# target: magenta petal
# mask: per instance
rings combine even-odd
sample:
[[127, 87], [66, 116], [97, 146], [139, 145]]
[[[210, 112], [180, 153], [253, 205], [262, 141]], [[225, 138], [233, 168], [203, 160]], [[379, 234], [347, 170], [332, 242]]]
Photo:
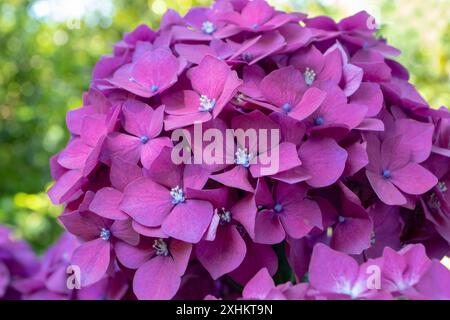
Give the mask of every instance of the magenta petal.
[[268, 268], [269, 274], [273, 276], [276, 272], [278, 268], [278, 259], [276, 253], [270, 245], [257, 244], [250, 240], [251, 241], [246, 241], [247, 247], [247, 253], [243, 262], [239, 266], [239, 267], [229, 274], [234, 280], [241, 284], [247, 283], [259, 270], [263, 268]]
[[141, 300], [167, 300], [172, 298], [178, 290], [181, 282], [181, 279], [177, 272], [171, 257], [157, 256], [142, 265], [137, 270], [133, 279], [133, 290], [137, 298]]
[[110, 229], [111, 233], [114, 237], [131, 245], [136, 245], [140, 242], [140, 237], [138, 233], [132, 228], [131, 219], [127, 219], [129, 220], [118, 220], [113, 223]]
[[51, 200], [55, 204], [60, 204], [65, 202], [69, 200], [73, 197], [75, 197], [81, 193], [81, 187], [87, 180], [82, 174], [79, 170], [70, 170], [63, 174], [51, 188], [49, 189], [48, 194]]
[[195, 91], [202, 95], [206, 95], [209, 99], [217, 99], [220, 95], [223, 90], [229, 74], [231, 71], [229, 66], [223, 61], [211, 56], [205, 56], [199, 65], [191, 70], [189, 75], [191, 80], [192, 85]]
[[149, 169], [151, 166], [153, 162], [159, 155], [161, 151], [164, 147], [172, 147], [173, 145], [169, 137], [162, 137], [160, 138], [152, 139], [142, 146], [141, 151], [141, 162], [144, 168]]
[[324, 293], [337, 293], [348, 294], [357, 278], [359, 271], [359, 267], [356, 261], [349, 256], [331, 249], [325, 245], [321, 244], [317, 244], [314, 248], [311, 259], [309, 270], [309, 278], [311, 286]]
[[66, 148], [62, 150], [58, 157], [58, 163], [65, 168], [70, 169], [82, 169], [84, 166], [89, 155], [93, 148], [86, 144], [79, 138], [75, 138], [74, 140], [70, 141]]
[[139, 138], [134, 136], [119, 133], [115, 133], [107, 137], [107, 145], [112, 159], [118, 158], [135, 164], [139, 161], [140, 157], [140, 151], [142, 144]]
[[11, 279], [10, 278], [10, 273], [7, 267], [4, 263], [0, 263], [0, 297], [3, 297], [5, 294], [7, 289], [10, 284]]
[[185, 273], [190, 257], [192, 250], [192, 245], [188, 243], [174, 239], [170, 239], [169, 250], [174, 261], [176, 271], [180, 277]]
[[302, 144], [299, 150], [299, 155], [302, 162], [302, 167], [306, 169], [311, 176], [307, 181], [308, 184], [314, 187], [324, 187], [336, 182], [343, 172], [347, 158], [347, 152], [342, 148], [332, 139], [313, 140], [311, 139]]
[[383, 104], [383, 95], [379, 85], [375, 83], [367, 82], [363, 82], [358, 89], [350, 98], [350, 102], [352, 103], [364, 105], [368, 107], [367, 117], [373, 117], [377, 115], [381, 111]]
[[140, 58], [131, 69], [131, 77], [142, 87], [140, 92], [132, 92], [145, 97], [150, 97], [164, 90], [176, 82], [179, 69], [179, 60], [167, 49], [158, 48], [140, 57]]
[[426, 254], [424, 245], [419, 244], [417, 245], [409, 245], [403, 248], [399, 252], [395, 252], [392, 248], [386, 247], [383, 252], [383, 266], [382, 283], [389, 291], [403, 291], [416, 284], [429, 267], [431, 263]]
[[108, 269], [110, 261], [110, 251], [111, 249], [110, 242], [104, 240], [100, 238], [84, 243], [78, 248], [74, 252], [71, 260], [71, 264], [79, 267], [80, 269], [81, 285], [84, 287], [94, 283], [101, 279]]
[[238, 165], [232, 169], [221, 174], [210, 175], [210, 178], [216, 181], [221, 183], [226, 186], [236, 188], [253, 193], [254, 189], [248, 180], [248, 170], [242, 166]]
[[122, 201], [122, 193], [114, 188], [107, 187], [101, 189], [96, 193], [94, 198], [90, 204], [89, 209], [93, 212], [103, 217], [114, 220], [126, 220], [129, 216], [119, 209], [120, 202]]
[[[295, 168], [301, 164], [295, 144], [286, 142], [282, 142], [282, 143], [273, 147], [267, 152], [263, 153], [258, 156], [259, 158], [258, 163], [250, 166], [250, 171], [253, 177], [257, 178], [263, 176], [274, 175], [280, 172], [283, 172]], [[269, 164], [262, 164], [260, 159], [270, 159]]]
[[321, 212], [317, 203], [308, 199], [305, 199], [301, 201], [294, 201], [283, 206], [283, 211], [280, 215], [280, 219], [282, 224], [288, 235], [294, 239], [298, 239], [303, 237], [307, 235], [314, 227], [322, 228], [322, 217]]
[[172, 210], [169, 216], [165, 220], [162, 226], [162, 231], [171, 237], [191, 243], [198, 243], [205, 233], [211, 221], [213, 213], [213, 206], [208, 202], [200, 200], [193, 200], [189, 199], [184, 203], [177, 204]]
[[384, 131], [385, 129], [384, 123], [381, 120], [373, 118], [364, 118], [359, 125], [354, 128], [358, 130], [371, 131]]
[[172, 202], [172, 198], [169, 190], [161, 186], [146, 178], [141, 178], [131, 183], [125, 188], [120, 208], [138, 222], [146, 226], [152, 227], [161, 225], [164, 219], [169, 213], [173, 206]]
[[152, 257], [154, 253], [152, 246], [154, 244], [150, 241], [146, 241], [142, 242], [137, 246], [131, 245], [127, 243], [119, 241], [114, 246], [115, 253], [118, 259], [126, 268], [133, 269], [137, 269]]
[[301, 120], [305, 119], [316, 111], [325, 99], [327, 93], [317, 88], [309, 88], [305, 93], [298, 104], [294, 108], [288, 115], [297, 120]]
[[[150, 106], [144, 103], [137, 100], [128, 100], [124, 102], [122, 109], [123, 115], [124, 116], [123, 125], [124, 129], [129, 133], [135, 136], [139, 137], [149, 134], [147, 129], [152, 120], [154, 111]], [[162, 126], [162, 120], [161, 123]]]
[[243, 81], [239, 79], [236, 71], [231, 71], [228, 75], [227, 79], [226, 80], [221, 94], [214, 108], [213, 113], [213, 117], [216, 118], [223, 109], [228, 102], [234, 97], [237, 91], [238, 87], [240, 87]]
[[257, 213], [256, 217], [255, 230], [255, 242], [263, 244], [276, 244], [282, 242], [285, 238], [285, 232], [279, 218], [276, 213], [271, 210], [264, 210]]
[[431, 124], [419, 122], [411, 119], [401, 119], [395, 122], [396, 128], [396, 132], [402, 135], [402, 145], [406, 145], [411, 151], [412, 155], [412, 160], [418, 163], [422, 162], [428, 158], [431, 152], [432, 142], [431, 144], [434, 128], [435, 127]]
[[263, 300], [271, 290], [275, 288], [275, 284], [271, 276], [266, 268], [263, 268], [250, 280], [244, 288], [242, 293], [244, 298], [249, 299], [259, 299]]
[[371, 237], [373, 230], [372, 222], [368, 219], [348, 218], [346, 217], [344, 222], [339, 223], [333, 230], [333, 237], [331, 243], [331, 247], [336, 250], [350, 254], [360, 254], [364, 250], [371, 246]]
[[366, 175], [372, 187], [377, 195], [380, 199], [382, 201], [386, 204], [391, 205], [401, 205], [406, 204], [406, 199], [403, 195], [391, 182], [386, 179], [379, 173], [366, 170]]
[[344, 88], [344, 92], [346, 96], [350, 96], [356, 92], [360, 86], [363, 76], [363, 71], [362, 69], [351, 64], [346, 64], [343, 68], [343, 80], [345, 85]]
[[172, 149], [165, 146], [160, 153], [154, 161], [148, 171], [146, 171], [148, 177], [150, 177], [152, 181], [157, 183], [170, 189], [178, 186], [183, 187], [183, 166], [175, 164], [172, 160]]
[[432, 188], [436, 185], [438, 181], [436, 177], [429, 171], [423, 167], [414, 163], [410, 163], [400, 169], [393, 171], [391, 180], [393, 184], [403, 191], [409, 194], [422, 194], [426, 192]]
[[126, 186], [133, 181], [141, 177], [142, 177], [142, 169], [135, 163], [130, 162], [120, 159], [122, 158], [117, 158], [112, 161], [110, 171], [110, 178], [112, 186], [121, 191], [123, 191]]
[[86, 239], [93, 239], [99, 237], [102, 226], [102, 218], [99, 217], [93, 214], [85, 215], [87, 214], [81, 214], [77, 211], [72, 211], [74, 212], [65, 213], [60, 216], [59, 219], [67, 230], [74, 235], [82, 237]]
[[292, 66], [290, 66], [273, 71], [262, 80], [260, 85], [260, 89], [265, 99], [270, 103], [280, 108], [287, 103], [293, 106], [297, 105], [300, 101], [304, 92], [308, 89], [304, 83], [304, 79], [302, 74]]
[[348, 155], [348, 159], [346, 165], [345, 172], [344, 170], [344, 175], [349, 176], [356, 174], [358, 171], [367, 166], [368, 162], [369, 162], [368, 157], [366, 150], [366, 143], [355, 143], [346, 148]]
[[439, 300], [437, 299], [446, 300], [450, 300], [450, 273], [448, 269], [441, 263], [437, 261], [432, 261], [431, 265], [425, 274], [421, 278], [419, 283], [414, 287], [424, 298], [428, 299]]
[[319, 73], [322, 71], [324, 64], [324, 58], [321, 52], [313, 45], [308, 48], [303, 48], [293, 55], [290, 60], [290, 64], [291, 64], [298, 69], [303, 73], [305, 72], [306, 68], [313, 70], [317, 73]]
[[257, 209], [254, 196], [252, 194], [248, 194], [242, 199], [237, 203], [232, 206], [231, 210], [233, 219], [237, 221], [245, 228], [247, 232], [253, 239], [255, 231], [255, 220], [257, 212]]
[[196, 122], [204, 123], [212, 119], [211, 113], [207, 112], [202, 112], [198, 112], [184, 115], [177, 116], [173, 115], [168, 115], [164, 121], [164, 127], [166, 131], [185, 127], [195, 123]]
[[188, 188], [197, 189], [202, 189], [208, 181], [210, 175], [210, 171], [206, 169], [201, 165], [197, 165], [193, 164], [194, 165], [189, 165], [184, 167], [183, 176], [183, 186], [186, 190]]
[[158, 227], [148, 227], [141, 224], [133, 220], [132, 223], [132, 227], [136, 232], [140, 234], [148, 237], [159, 238], [167, 238], [167, 234], [166, 236], [162, 231], [160, 226]]
[[232, 271], [240, 265], [244, 259], [246, 252], [246, 244], [239, 233], [234, 226], [219, 226], [219, 228], [214, 241], [202, 241], [197, 244], [196, 251], [197, 258], [208, 271], [213, 279], [216, 279], [223, 275]]
[[317, 80], [320, 81], [333, 80], [331, 81], [335, 83], [339, 83], [341, 79], [342, 75], [343, 64], [341, 51], [337, 48], [330, 52], [327, 52], [324, 56], [325, 60], [323, 69], [321, 71], [317, 76]]
[[183, 57], [187, 60], [192, 63], [199, 64], [204, 57], [208, 55], [212, 56], [216, 56], [216, 53], [211, 46], [205, 45], [182, 44], [181, 43], [175, 45], [175, 50], [179, 55]]

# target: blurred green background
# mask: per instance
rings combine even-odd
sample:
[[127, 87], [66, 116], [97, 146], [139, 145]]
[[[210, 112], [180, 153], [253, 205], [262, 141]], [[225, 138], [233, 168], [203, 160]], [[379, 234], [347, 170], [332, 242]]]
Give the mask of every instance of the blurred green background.
[[[159, 19], [167, 8], [173, 8], [184, 14], [192, 5], [208, 5], [210, 0], [148, 0], [79, 0], [75, 1], [59, 0], [2, 0], [0, 6], [0, 222], [16, 227], [18, 235], [30, 241], [40, 253], [62, 232], [55, 219], [61, 211], [60, 207], [52, 206], [44, 193], [51, 183], [48, 166], [48, 159], [65, 145], [68, 139], [64, 121], [66, 112], [81, 105], [82, 93], [88, 88], [93, 66], [100, 56], [111, 52], [111, 45], [120, 39], [123, 33], [131, 30], [140, 23], [146, 23], [157, 29]], [[272, 0], [271, 3], [281, 10], [299, 10], [313, 15], [326, 14], [338, 20], [365, 8], [381, 22], [381, 33], [389, 42], [403, 51], [403, 55], [398, 59], [411, 71], [413, 82], [433, 107], [450, 106], [450, 0], [317, 0], [313, 1], [291, 0]]]

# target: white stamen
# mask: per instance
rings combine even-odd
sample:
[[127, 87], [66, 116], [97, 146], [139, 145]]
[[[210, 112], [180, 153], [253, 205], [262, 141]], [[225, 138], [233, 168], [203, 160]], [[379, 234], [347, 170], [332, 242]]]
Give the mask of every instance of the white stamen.
[[170, 194], [172, 197], [173, 198], [172, 201], [173, 204], [177, 204], [181, 203], [185, 201], [185, 198], [183, 190], [178, 186], [175, 187], [170, 190]]
[[222, 208], [219, 212], [218, 214], [220, 218], [220, 224], [226, 224], [231, 222], [231, 212], [229, 211], [224, 208]]
[[305, 84], [306, 83], [309, 87], [314, 82], [316, 75], [315, 71], [307, 67], [304, 73]]
[[209, 21], [204, 21], [202, 25], [201, 30], [206, 34], [210, 35], [216, 31], [216, 28], [213, 22]]
[[111, 233], [108, 229], [104, 228], [102, 228], [100, 234], [100, 238], [103, 240], [108, 241], [110, 239]]
[[436, 210], [441, 208], [441, 204], [438, 198], [434, 192], [432, 193], [431, 193], [428, 200], [428, 204], [431, 208]]
[[214, 99], [210, 99], [205, 95], [201, 95], [199, 101], [200, 99], [200, 105], [199, 110], [205, 112], [205, 111], [208, 112], [212, 111], [216, 103], [216, 100]]
[[447, 191], [448, 190], [446, 185], [445, 182], [441, 181], [439, 181], [437, 185], [438, 188], [441, 193], [443, 193]]
[[163, 239], [156, 239], [158, 240], [154, 240], [153, 248], [155, 249], [156, 253], [156, 255], [161, 256], [168, 256], [169, 254], [169, 252], [167, 244]]
[[250, 166], [250, 162], [253, 156], [253, 154], [252, 153], [248, 154], [246, 149], [244, 149], [238, 148], [236, 153], [235, 154], [236, 157], [235, 162], [237, 165], [241, 165], [247, 168]]

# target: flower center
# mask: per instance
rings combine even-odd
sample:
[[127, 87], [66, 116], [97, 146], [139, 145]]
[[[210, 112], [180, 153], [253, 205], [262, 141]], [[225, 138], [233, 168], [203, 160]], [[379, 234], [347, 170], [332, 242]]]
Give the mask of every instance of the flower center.
[[282, 109], [285, 113], [289, 113], [292, 109], [292, 107], [290, 103], [285, 103], [284, 105], [283, 103]]
[[371, 240], [371, 245], [375, 245], [376, 243], [376, 236], [375, 232], [372, 232], [370, 242]]
[[216, 31], [216, 28], [213, 22], [207, 20], [203, 22], [201, 29], [204, 33], [210, 35]]
[[169, 252], [167, 244], [162, 238], [154, 240], [153, 247], [155, 249], [156, 253], [156, 255], [161, 256], [168, 256], [169, 254]]
[[235, 154], [236, 157], [235, 162], [237, 165], [241, 165], [247, 168], [250, 166], [250, 161], [253, 155], [251, 153], [249, 154], [246, 149], [244, 149], [238, 148], [236, 153]]
[[283, 208], [282, 204], [279, 203], [275, 204], [275, 205], [273, 209], [275, 212], [280, 213], [283, 209]]
[[345, 217], [340, 215], [339, 217], [338, 215], [338, 219], [339, 223], [342, 223], [346, 221], [346, 218]]
[[100, 234], [100, 238], [103, 240], [108, 241], [110, 238], [111, 234], [110, 230], [106, 229], [107, 228], [102, 228]]
[[255, 23], [250, 27], [254, 30], [255, 30], [260, 26], [256, 23]]
[[382, 176], [386, 179], [392, 178], [390, 177], [392, 176], [390, 170], [386, 169], [382, 171]]
[[220, 218], [220, 224], [223, 225], [231, 222], [231, 213], [230, 211], [225, 209], [226, 208], [222, 208], [219, 212], [218, 214]]
[[178, 186], [175, 187], [170, 190], [170, 194], [172, 197], [172, 203], [176, 205], [185, 201], [185, 196], [183, 190]]
[[205, 111], [208, 112], [212, 111], [216, 103], [216, 100], [214, 99], [210, 99], [205, 95], [201, 95], [199, 99], [200, 101], [200, 105], [199, 110], [205, 112]]
[[324, 124], [324, 120], [323, 117], [320, 116], [315, 119], [314, 120], [314, 125], [319, 126], [319, 125], [323, 125]]
[[246, 52], [241, 55], [242, 60], [246, 62], [250, 62], [253, 58], [253, 55], [250, 53]]
[[144, 144], [145, 144], [150, 140], [149, 137], [145, 136], [141, 136], [140, 139], [141, 143]]
[[304, 78], [305, 82], [308, 86], [312, 85], [315, 79], [316, 75], [315, 71], [307, 67], [304, 73]]
[[151, 90], [154, 94], [157, 90], [158, 92], [159, 87], [157, 85], [153, 84], [151, 87]]
[[438, 188], [441, 193], [443, 193], [447, 191], [448, 190], [446, 185], [445, 182], [441, 181], [439, 181], [437, 185]]
[[434, 192], [432, 193], [431, 193], [428, 200], [428, 204], [432, 209], [436, 210], [440, 209], [441, 205], [439, 199]]

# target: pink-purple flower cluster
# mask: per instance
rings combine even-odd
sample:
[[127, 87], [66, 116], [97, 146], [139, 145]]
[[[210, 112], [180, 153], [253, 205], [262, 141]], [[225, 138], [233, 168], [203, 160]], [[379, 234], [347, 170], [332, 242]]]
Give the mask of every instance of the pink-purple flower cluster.
[[0, 300], [7, 299], [20, 299], [21, 297], [20, 291], [16, 287], [17, 283], [32, 276], [39, 269], [39, 261], [28, 244], [23, 241], [14, 239], [12, 232], [10, 229], [0, 225]]
[[[409, 72], [392, 58], [400, 52], [375, 35], [367, 13], [361, 12], [337, 23], [327, 17], [308, 18], [305, 14], [278, 12], [263, 0], [218, 0], [211, 7], [193, 8], [183, 17], [170, 10], [163, 16], [159, 31], [141, 25], [114, 46], [113, 54], [102, 58], [95, 66], [89, 91], [84, 95], [83, 106], [66, 114], [71, 138], [67, 146], [51, 159], [52, 176], [57, 181], [48, 193], [54, 204], [66, 204], [60, 220], [69, 233], [76, 236], [80, 244], [73, 252], [70, 264], [80, 268], [81, 288], [91, 288], [90, 297], [156, 299], [217, 297], [232, 298], [242, 294], [243, 298], [449, 298], [448, 271], [436, 261], [450, 252], [450, 113], [444, 108], [432, 109], [409, 82]], [[174, 163], [172, 155], [176, 145], [170, 136], [177, 130], [190, 133], [198, 123], [226, 135], [227, 130], [280, 131], [278, 164], [275, 170], [265, 171], [262, 164], [252, 162], [252, 157], [272, 154], [274, 143], [250, 154], [251, 143], [234, 143], [233, 159], [219, 163]], [[275, 286], [271, 277], [278, 271], [280, 260], [286, 260], [297, 283]], [[368, 276], [363, 269], [371, 263], [381, 267], [381, 289], [368, 289], [365, 285]], [[48, 284], [48, 269], [36, 276], [36, 282]], [[60, 276], [61, 261], [52, 261], [51, 270]], [[199, 146], [190, 144], [188, 158], [193, 157]]]
[[[241, 299], [260, 300], [319, 300], [332, 299], [336, 300], [349, 299], [370, 299], [374, 300], [409, 299], [439, 299], [450, 300], [450, 272], [438, 260], [430, 260], [426, 255], [424, 246], [418, 244], [406, 246], [397, 252], [388, 247], [383, 251], [383, 256], [376, 259], [369, 259], [360, 265], [350, 256], [334, 250], [323, 244], [317, 244], [312, 253], [311, 262], [309, 266], [309, 282], [294, 284], [287, 282], [276, 286], [267, 268], [262, 269], [243, 287]], [[215, 296], [208, 295], [206, 299], [215, 299]]]

